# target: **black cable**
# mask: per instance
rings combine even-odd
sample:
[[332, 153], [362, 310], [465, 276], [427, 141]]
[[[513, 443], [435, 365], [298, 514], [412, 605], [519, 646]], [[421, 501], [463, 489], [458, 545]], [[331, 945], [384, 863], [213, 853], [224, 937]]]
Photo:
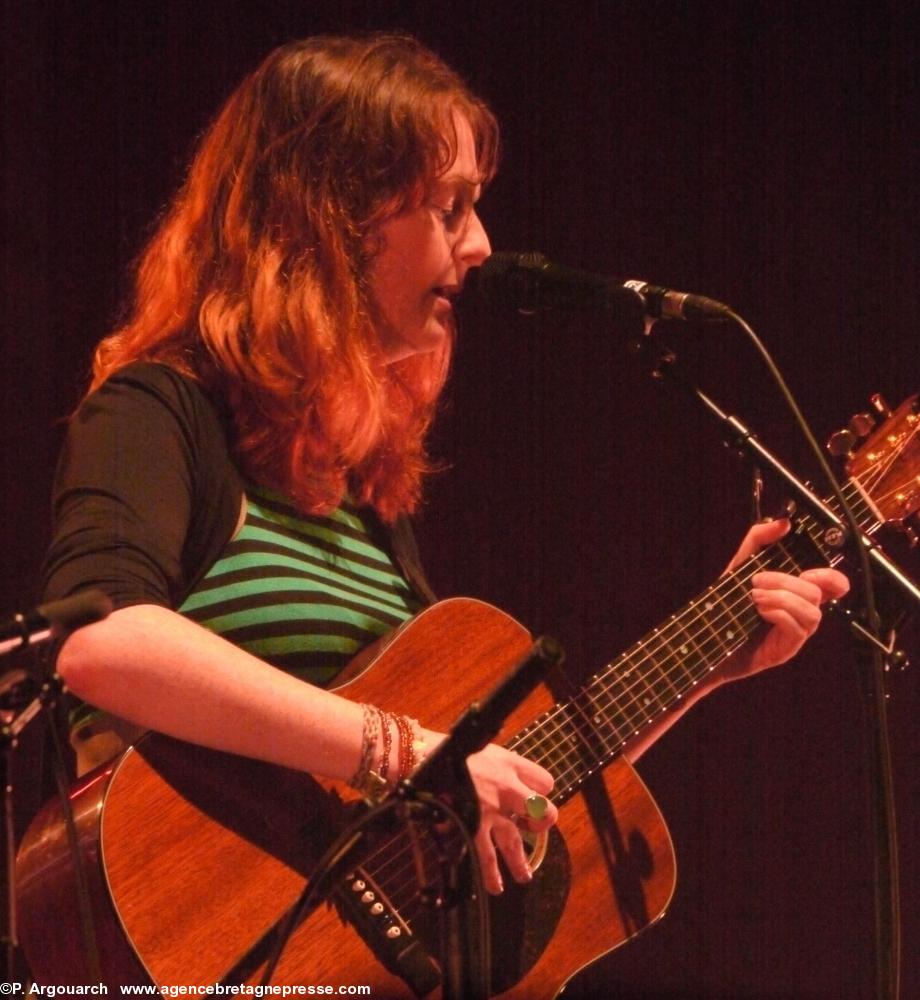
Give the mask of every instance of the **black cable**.
[[398, 808], [423, 808], [429, 811], [433, 804], [448, 817], [460, 831], [472, 860], [475, 875], [480, 933], [480, 953], [485, 970], [492, 968], [489, 954], [488, 911], [479, 866], [476, 862], [475, 845], [472, 835], [458, 813], [442, 800], [423, 793], [415, 793], [416, 799], [408, 799], [397, 792], [371, 808], [343, 831], [323, 854], [310, 881], [300, 899], [292, 906], [278, 931], [260, 983], [260, 987], [268, 987], [290, 937], [303, 920], [320, 902], [319, 891], [332, 875], [337, 873], [342, 861], [347, 858], [363, 837], [363, 831], [388, 813]]
[[[890, 744], [888, 733], [884, 659], [874, 644], [869, 650], [872, 667], [863, 681], [862, 692], [867, 713], [869, 748], [875, 767], [869, 771], [869, 794], [874, 834], [876, 946], [876, 984], [880, 1000], [896, 1000], [900, 991], [900, 961], [901, 939], [897, 829]], [[746, 321], [728, 307], [725, 314], [745, 332], [764, 361], [819, 464], [849, 528], [856, 549], [862, 577], [867, 629], [875, 641], [883, 646], [873, 578], [863, 534], [834, 474], [783, 377], [766, 348]]]
[[89, 981], [103, 983], [97, 939], [84, 860], [80, 850], [79, 841], [70, 795], [70, 778], [55, 714], [52, 710], [47, 716], [53, 750], [52, 768], [63, 815], [69, 848], [72, 858], [80, 927], [87, 961]]

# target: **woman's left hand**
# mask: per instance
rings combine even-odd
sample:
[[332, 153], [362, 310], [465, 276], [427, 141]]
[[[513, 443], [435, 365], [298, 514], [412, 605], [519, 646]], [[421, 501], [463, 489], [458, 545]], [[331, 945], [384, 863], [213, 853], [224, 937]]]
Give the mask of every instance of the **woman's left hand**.
[[[718, 672], [721, 680], [732, 680], [751, 675], [785, 662], [794, 656], [817, 628], [821, 620], [821, 605], [827, 601], [840, 598], [849, 591], [849, 582], [843, 574], [831, 568], [808, 569], [798, 576], [772, 571], [763, 571], [753, 575], [751, 597], [760, 615], [771, 627], [763, 633], [758, 632], [750, 642], [729, 659]], [[726, 570], [731, 571], [759, 549], [782, 538], [790, 529], [790, 522], [785, 519], [754, 525], [748, 532]]]

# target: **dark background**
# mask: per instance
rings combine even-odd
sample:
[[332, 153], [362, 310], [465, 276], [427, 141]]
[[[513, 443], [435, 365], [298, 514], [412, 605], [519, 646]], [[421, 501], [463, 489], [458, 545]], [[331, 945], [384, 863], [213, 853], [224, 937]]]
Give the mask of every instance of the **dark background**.
[[[397, 28], [414, 32], [455, 66], [494, 107], [504, 128], [504, 167], [481, 205], [495, 248], [540, 250], [562, 262], [702, 292], [731, 303], [761, 332], [822, 440], [881, 390], [893, 404], [918, 389], [917, 360], [920, 82], [911, 4], [501, 3], [201, 3], [5, 4], [3, 31], [3, 530], [0, 610], [32, 603], [48, 526], [48, 495], [62, 419], [80, 397], [92, 346], [120, 314], [128, 268], [181, 177], [196, 136], [241, 76], [277, 43], [321, 31]], [[419, 534], [438, 591], [481, 596], [565, 642], [573, 675], [598, 668], [718, 575], [749, 521], [749, 475], [685, 400], [645, 375], [618, 338], [595, 321], [496, 321], [476, 314], [461, 333], [453, 382], [433, 444], [447, 467], [432, 483]], [[666, 920], [580, 977], [567, 996], [863, 998], [872, 992], [872, 875], [864, 797], [865, 768], [856, 661], [842, 624], [833, 620], [793, 666], [722, 691], [692, 713], [640, 763], [669, 824], [680, 861], [678, 891]], [[735, 330], [691, 327], [668, 331], [686, 369], [805, 478], [817, 472], [754, 351]], [[915, 668], [892, 679], [891, 723], [901, 829], [905, 996], [920, 996], [917, 806], [920, 688]], [[20, 813], [30, 813], [36, 794], [28, 744], [19, 761]], [[904, 632], [904, 646], [920, 653], [915, 625]], [[784, 498], [777, 488], [767, 491], [771, 508]]]

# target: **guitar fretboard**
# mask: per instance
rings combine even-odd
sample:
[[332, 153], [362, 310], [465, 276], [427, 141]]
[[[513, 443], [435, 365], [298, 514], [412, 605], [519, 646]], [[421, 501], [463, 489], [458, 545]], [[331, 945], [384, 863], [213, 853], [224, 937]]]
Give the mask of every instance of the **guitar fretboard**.
[[[556, 779], [553, 800], [560, 805], [590, 776], [622, 753], [626, 745], [654, 720], [677, 704], [751, 636], [763, 623], [750, 598], [751, 578], [765, 569], [796, 574], [809, 567], [833, 563], [839, 559], [837, 551], [826, 543], [823, 528], [809, 515], [799, 515], [789, 536], [756, 553], [595, 675], [570, 702], [556, 705], [513, 738], [509, 747], [546, 767]], [[852, 479], [843, 492], [852, 507], [863, 530], [870, 534], [879, 526], [876, 514], [864, 493]]]

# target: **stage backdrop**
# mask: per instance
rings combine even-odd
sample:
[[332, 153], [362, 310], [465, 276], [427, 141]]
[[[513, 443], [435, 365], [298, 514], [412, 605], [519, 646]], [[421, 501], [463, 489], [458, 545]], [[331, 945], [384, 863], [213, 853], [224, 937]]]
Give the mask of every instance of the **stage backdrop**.
[[[448, 59], [493, 105], [505, 129], [502, 172], [481, 202], [495, 248], [538, 249], [559, 262], [704, 293], [731, 303], [759, 329], [822, 440], [881, 390], [893, 404], [919, 388], [917, 360], [920, 89], [916, 38], [904, 5], [857, 0], [838, 5], [610, 3], [223, 3], [5, 4], [3, 154], [3, 533], [0, 611], [13, 611], [35, 601], [60, 424], [80, 397], [92, 346], [118, 319], [131, 263], [182, 174], [196, 136], [238, 79], [277, 43], [318, 32], [392, 28], [414, 32]], [[471, 309], [459, 338], [455, 374], [432, 445], [445, 469], [432, 482], [419, 530], [427, 564], [440, 593], [480, 595], [565, 643], [575, 678], [600, 666], [720, 574], [749, 520], [750, 474], [683, 397], [646, 374], [619, 333], [595, 321], [491, 318]], [[872, 992], [872, 865], [864, 799], [865, 768], [856, 658], [843, 624], [833, 620], [795, 665], [721, 692], [700, 707], [643, 760], [640, 768], [668, 819], [679, 857], [678, 892], [666, 920], [577, 979], [566, 996], [857, 998]], [[737, 329], [688, 326], [666, 331], [684, 368], [804, 477], [821, 479], [762, 365]], [[917, 807], [920, 689], [916, 668], [892, 679], [891, 718], [901, 826], [905, 996], [920, 996]], [[36, 805], [33, 739], [20, 754], [17, 792], [21, 821]], [[768, 483], [766, 509], [778, 510], [785, 494]], [[917, 631], [906, 630], [904, 644], [918, 653]]]

